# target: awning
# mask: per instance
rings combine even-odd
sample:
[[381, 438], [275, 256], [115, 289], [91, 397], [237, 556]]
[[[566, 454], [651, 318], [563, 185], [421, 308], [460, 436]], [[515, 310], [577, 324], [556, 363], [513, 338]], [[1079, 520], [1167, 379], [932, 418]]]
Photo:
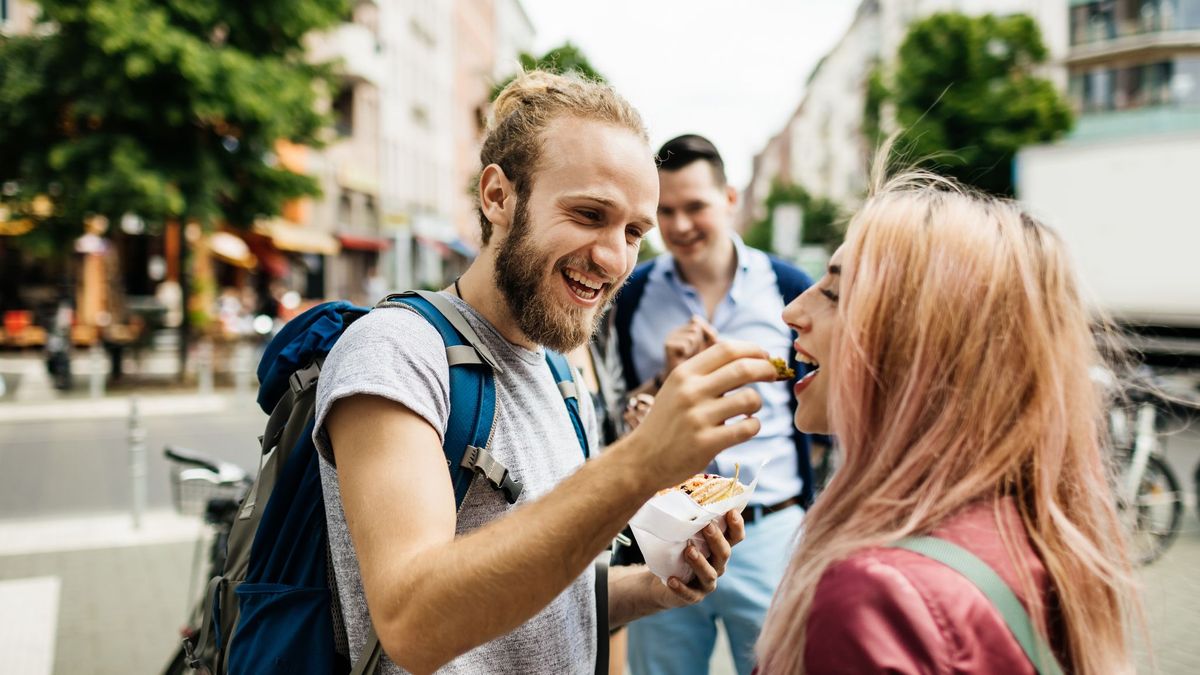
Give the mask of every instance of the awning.
[[378, 252], [388, 250], [392, 247], [392, 241], [385, 238], [355, 235], [351, 234], [344, 234], [338, 233], [337, 238], [343, 248], [352, 250], [361, 251]]
[[478, 250], [472, 245], [460, 238], [457, 237], [448, 244], [451, 250], [466, 258], [471, 259], [475, 258], [478, 254]]
[[442, 258], [449, 258], [452, 253], [451, 249], [445, 242], [432, 238], [420, 235], [414, 235], [414, 239], [418, 245], [423, 246], [435, 252]]
[[252, 269], [257, 266], [257, 259], [243, 239], [232, 233], [223, 231], [218, 231], [211, 234], [208, 241], [210, 252], [217, 258], [229, 264], [246, 269]]
[[241, 235], [259, 262], [259, 269], [272, 278], [284, 278], [288, 276], [290, 265], [285, 255], [273, 246], [270, 238], [265, 235], [251, 232], [246, 232]]
[[339, 252], [341, 247], [337, 239], [327, 233], [305, 228], [299, 225], [276, 219], [271, 221], [261, 221], [255, 224], [255, 231], [264, 234], [270, 238], [274, 246], [283, 251], [302, 253], [312, 253], [326, 255], [335, 255]]
[[0, 219], [0, 236], [20, 236], [28, 233], [34, 228], [35, 224], [33, 220], [29, 219], [8, 220]]

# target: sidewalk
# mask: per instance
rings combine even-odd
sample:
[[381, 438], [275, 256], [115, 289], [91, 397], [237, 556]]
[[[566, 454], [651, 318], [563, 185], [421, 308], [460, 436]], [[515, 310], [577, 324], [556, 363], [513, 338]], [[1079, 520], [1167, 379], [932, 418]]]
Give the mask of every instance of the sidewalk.
[[123, 361], [124, 376], [115, 383], [109, 380], [111, 365], [107, 354], [98, 350], [75, 350], [71, 358], [72, 387], [67, 391], [56, 390], [47, 371], [44, 353], [40, 351], [0, 352], [0, 406], [13, 402], [30, 402], [47, 403], [55, 401], [89, 398], [92, 391], [127, 394], [140, 393], [166, 394], [204, 391], [196, 382], [206, 380], [208, 394], [214, 383], [247, 392], [257, 386], [254, 372], [261, 352], [260, 345], [242, 344], [221, 346], [222, 357], [218, 358], [208, 351], [201, 350], [190, 357], [187, 374], [188, 385], [181, 384], [178, 375], [178, 352], [172, 347], [153, 347], [145, 349], [136, 357], [127, 354]]
[[148, 513], [141, 531], [133, 531], [128, 513], [49, 521], [0, 521], [0, 653], [5, 653], [6, 672], [39, 675], [86, 673], [100, 675], [161, 672], [177, 643], [178, 628], [185, 621], [188, 604], [188, 579], [197, 542], [204, 530], [198, 519], [185, 519], [168, 512]]

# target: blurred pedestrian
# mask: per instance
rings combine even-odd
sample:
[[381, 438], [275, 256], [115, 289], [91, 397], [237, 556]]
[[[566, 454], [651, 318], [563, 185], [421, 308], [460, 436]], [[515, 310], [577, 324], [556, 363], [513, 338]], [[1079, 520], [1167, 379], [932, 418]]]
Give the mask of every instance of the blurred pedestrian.
[[[809, 278], [795, 267], [745, 245], [733, 229], [737, 192], [727, 181], [722, 158], [709, 139], [688, 134], [666, 142], [658, 152], [659, 185], [658, 220], [667, 253], [638, 267], [616, 301], [614, 324], [629, 400], [625, 412], [629, 423], [646, 414], [666, 377], [721, 338], [744, 340], [761, 346], [774, 356], [788, 356], [792, 339], [791, 331], [777, 321], [784, 305], [810, 286]], [[757, 415], [763, 427], [756, 437], [717, 456], [707, 471], [732, 477], [737, 464], [750, 469], [768, 461], [745, 513], [746, 537], [717, 590], [701, 603], [639, 620], [629, 628], [629, 663], [638, 675], [694, 674], [697, 663], [707, 663], [715, 645], [717, 619], [722, 620], [739, 674], [749, 675], [753, 666], [753, 649], [772, 596], [786, 566], [811, 488], [807, 438], [792, 428], [791, 397], [785, 382], [755, 384], [765, 404]], [[635, 550], [621, 562], [637, 562]]]
[[[797, 387], [796, 427], [814, 433], [836, 433], [844, 462], [806, 519], [803, 537], [775, 600], [757, 650], [763, 675], [836, 672], [1073, 673], [1088, 675], [1131, 673], [1130, 612], [1139, 604], [1100, 439], [1103, 422], [1102, 394], [1089, 378], [1089, 368], [1102, 362], [1066, 251], [1056, 235], [1011, 202], [970, 193], [934, 176], [909, 175], [895, 178], [878, 189], [852, 220], [846, 242], [832, 258], [825, 278], [785, 309], [784, 321], [798, 332], [797, 351], [820, 366]], [[1016, 595], [1010, 606], [986, 596]]]

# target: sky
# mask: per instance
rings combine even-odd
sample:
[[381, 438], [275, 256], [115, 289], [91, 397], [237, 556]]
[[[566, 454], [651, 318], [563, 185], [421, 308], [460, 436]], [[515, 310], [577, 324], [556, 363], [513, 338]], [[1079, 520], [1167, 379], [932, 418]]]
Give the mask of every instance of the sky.
[[568, 40], [580, 47], [594, 67], [643, 113], [654, 148], [682, 133], [700, 133], [714, 142], [724, 158], [730, 183], [740, 189], [750, 181], [753, 156], [779, 131], [802, 99], [804, 83], [818, 60], [836, 44], [849, 24], [859, 0], [605, 0], [601, 2], [577, 2], [570, 0], [520, 0], [536, 29], [534, 50], [538, 55]]

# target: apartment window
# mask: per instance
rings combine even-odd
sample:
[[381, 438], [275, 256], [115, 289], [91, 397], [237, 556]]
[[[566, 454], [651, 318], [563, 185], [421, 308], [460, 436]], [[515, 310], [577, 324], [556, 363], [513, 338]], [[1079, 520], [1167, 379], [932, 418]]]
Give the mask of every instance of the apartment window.
[[1141, 97], [1144, 101], [1144, 105], [1164, 105], [1170, 103], [1172, 99], [1171, 92], [1171, 86], [1175, 64], [1169, 61], [1148, 64], [1140, 68], [1142, 84]]
[[332, 107], [335, 129], [339, 137], [347, 137], [352, 135], [354, 130], [354, 91], [353, 86], [347, 86], [339, 91], [333, 102]]
[[0, 24], [7, 22], [9, 18], [9, 13], [8, 0], [0, 0]]
[[369, 195], [365, 197], [364, 204], [365, 224], [370, 230], [375, 231], [379, 229], [380, 225], [378, 211], [374, 197]]
[[1170, 83], [1171, 99], [1175, 104], [1184, 105], [1200, 105], [1200, 57], [1188, 57], [1175, 60], [1174, 69]]
[[339, 199], [337, 218], [337, 224], [343, 228], [349, 228], [353, 226], [353, 203], [350, 194], [346, 192], [342, 192]]
[[423, 128], [429, 128], [430, 124], [430, 118], [428, 110], [423, 104], [414, 104], [412, 107], [412, 116], [415, 124]]
[[1174, 0], [1170, 4], [1172, 5], [1174, 16], [1174, 24], [1177, 29], [1196, 29], [1200, 28], [1200, 0]]
[[1101, 0], [1072, 7], [1070, 16], [1071, 44], [1080, 44], [1111, 39], [1117, 37], [1117, 5], [1116, 0]]
[[1092, 112], [1112, 110], [1116, 105], [1114, 83], [1116, 70], [1108, 69], [1096, 69], [1086, 74], [1084, 81], [1083, 96], [1085, 112]]
[[427, 28], [418, 17], [414, 16], [410, 20], [410, 30], [415, 37], [431, 49], [436, 46], [436, 39], [432, 31]]
[[1068, 83], [1068, 95], [1077, 113], [1084, 111], [1086, 98], [1085, 91], [1087, 76], [1086, 74], [1074, 74], [1070, 76]]

